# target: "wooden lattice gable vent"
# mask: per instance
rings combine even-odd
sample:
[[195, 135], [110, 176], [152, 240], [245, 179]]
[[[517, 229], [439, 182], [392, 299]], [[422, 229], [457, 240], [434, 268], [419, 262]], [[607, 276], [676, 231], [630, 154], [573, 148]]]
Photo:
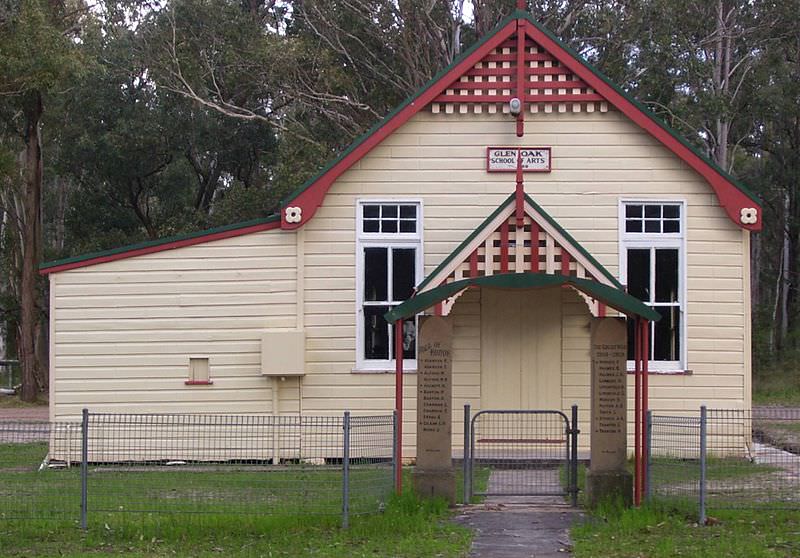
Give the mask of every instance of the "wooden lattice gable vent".
[[[524, 21], [520, 21], [518, 30], [509, 38], [492, 50], [470, 69], [458, 78], [441, 94], [436, 97], [431, 105], [432, 113], [498, 112], [509, 113], [509, 100], [516, 97], [521, 100], [525, 109], [533, 113], [597, 111], [606, 112], [608, 108], [607, 100], [526, 33], [528, 28]], [[518, 56], [519, 49], [523, 51], [522, 56]], [[517, 72], [521, 64], [521, 73]]]
[[[504, 273], [535, 273], [558, 274], [593, 280], [614, 288], [623, 289], [622, 285], [539, 206], [529, 196], [525, 195], [523, 219], [519, 227], [516, 212], [515, 196], [512, 195], [491, 215], [447, 258], [418, 286], [417, 292], [421, 293], [441, 285], [464, 279]], [[605, 312], [600, 303], [580, 292], [595, 317]], [[443, 302], [437, 312], [447, 315], [460, 293]]]

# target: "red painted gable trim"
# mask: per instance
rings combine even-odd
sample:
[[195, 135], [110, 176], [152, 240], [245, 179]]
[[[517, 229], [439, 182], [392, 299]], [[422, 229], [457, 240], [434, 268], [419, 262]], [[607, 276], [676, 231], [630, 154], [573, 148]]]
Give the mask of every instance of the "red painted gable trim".
[[423, 109], [462, 75], [469, 70], [487, 54], [515, 33], [518, 21], [512, 20], [476, 50], [430, 86], [400, 111], [306, 189], [285, 205], [302, 209], [302, 220], [298, 223], [287, 223], [285, 210], [281, 215], [281, 226], [285, 229], [296, 229], [310, 220], [322, 202], [325, 195], [336, 179], [419, 111]]
[[123, 251], [115, 254], [105, 255], [94, 258], [62, 264], [40, 270], [40, 274], [43, 275], [108, 262], [184, 247], [263, 231], [280, 228], [280, 221], [273, 221], [268, 223], [262, 223], [243, 228], [219, 232], [165, 243], [141, 248]]
[[720, 203], [728, 215], [738, 226], [753, 231], [759, 231], [762, 227], [762, 213], [759, 209], [756, 223], [748, 224], [742, 223], [741, 209], [757, 205], [747, 195], [733, 185], [700, 157], [655, 122], [647, 115], [588, 68], [582, 62], [571, 55], [543, 32], [533, 26], [527, 26], [528, 33], [534, 40], [552, 54], [573, 73], [582, 79], [626, 116], [664, 145], [707, 180], [717, 195]]
[[[543, 47], [573, 73], [597, 92], [593, 99], [606, 100], [685, 162], [708, 182], [716, 194], [720, 204], [733, 222], [742, 228], [753, 231], [762, 230], [762, 211], [758, 204], [700, 157], [597, 75], [581, 61], [568, 52], [535, 25], [519, 25], [530, 38]], [[516, 31], [521, 17], [509, 22], [483, 44], [435, 82], [298, 195], [286, 203], [284, 209], [300, 207], [302, 218], [297, 222], [287, 222], [285, 209], [281, 215], [281, 227], [285, 229], [297, 229], [311, 219], [322, 202], [325, 195], [336, 179], [402, 125], [431, 102], [450, 98], [446, 96], [437, 99], [445, 90], [463, 75], [481, 75], [487, 72], [515, 75], [518, 69], [476, 69], [472, 67], [495, 49], [503, 45]], [[751, 207], [757, 209], [757, 219], [755, 223], [744, 223], [742, 212]], [[557, 68], [537, 68], [526, 70], [530, 73], [551, 73], [564, 71]], [[547, 96], [546, 102], [571, 101], [570, 95]], [[466, 97], [460, 96], [454, 101], [465, 101]], [[490, 101], [498, 101], [495, 96]]]

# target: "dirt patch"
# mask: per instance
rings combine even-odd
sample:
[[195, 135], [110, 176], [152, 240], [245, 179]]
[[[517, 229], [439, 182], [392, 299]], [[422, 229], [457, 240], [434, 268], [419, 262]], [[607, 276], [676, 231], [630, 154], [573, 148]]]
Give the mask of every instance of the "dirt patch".
[[49, 410], [47, 405], [35, 405], [34, 406], [16, 407], [0, 407], [0, 420], [5, 421], [47, 421], [49, 418]]
[[755, 407], [753, 415], [753, 435], [755, 440], [794, 454], [800, 454], [800, 408], [796, 407], [770, 406], [772, 407]]

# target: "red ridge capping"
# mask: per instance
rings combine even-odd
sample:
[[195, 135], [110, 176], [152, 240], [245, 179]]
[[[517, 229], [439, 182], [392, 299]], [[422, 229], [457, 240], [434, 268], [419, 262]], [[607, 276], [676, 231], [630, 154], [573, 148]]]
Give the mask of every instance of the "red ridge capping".
[[261, 223], [237, 229], [216, 232], [154, 245], [122, 251], [112, 254], [102, 255], [92, 258], [70, 262], [42, 269], [38, 272], [43, 275], [128, 258], [188, 246], [274, 229], [280, 228], [280, 222], [276, 220], [266, 223]]
[[540, 272], [539, 263], [539, 232], [540, 234], [539, 224], [535, 221], [531, 221], [531, 239], [530, 243], [531, 253], [531, 258], [530, 262], [531, 272], [536, 273]]
[[[516, 184], [515, 191], [515, 212], [516, 226], [518, 229], [524, 227], [524, 189], [522, 163], [522, 148], [518, 148], [517, 153]], [[488, 164], [488, 156], [487, 158], [487, 166]]]
[[574, 57], [546, 34], [531, 24], [527, 29], [532, 38], [554, 56], [575, 75], [582, 79], [626, 116], [668, 148], [708, 181], [718, 198], [721, 205], [733, 222], [742, 228], [753, 231], [759, 231], [762, 227], [762, 213], [759, 208], [756, 223], [742, 223], [741, 209], [753, 206], [757, 204], [743, 192], [732, 186], [728, 180], [696, 154], [653, 120], [580, 61]]
[[[524, 125], [525, 103], [527, 95], [525, 88], [525, 48], [526, 32], [525, 34], [526, 20], [520, 19], [517, 24], [517, 46], [516, 50], [517, 78], [516, 90], [517, 96], [521, 104], [521, 110], [516, 116], [516, 133], [517, 137], [524, 137]], [[521, 150], [517, 155], [521, 157]]]
[[517, 27], [517, 20], [511, 20], [478, 48], [453, 67], [369, 136], [307, 188], [285, 204], [300, 207], [302, 211], [302, 219], [295, 223], [287, 223], [285, 210], [281, 214], [281, 227], [285, 229], [297, 229], [308, 221], [315, 213], [327, 192], [337, 178], [392, 133], [441, 94], [446, 88], [483, 58], [486, 54], [513, 35]]

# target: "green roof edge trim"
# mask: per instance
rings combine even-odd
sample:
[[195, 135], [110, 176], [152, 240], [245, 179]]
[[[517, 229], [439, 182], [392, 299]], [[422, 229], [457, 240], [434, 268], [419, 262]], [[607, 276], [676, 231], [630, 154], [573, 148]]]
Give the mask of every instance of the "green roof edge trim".
[[684, 146], [692, 152], [729, 182], [758, 204], [762, 205], [760, 198], [745, 185], [699, 151], [681, 134], [675, 130], [643, 104], [621, 88], [602, 72], [535, 19], [527, 11], [515, 10], [511, 16], [517, 18], [524, 18], [585, 66], [596, 76], [631, 103], [652, 121], [663, 129]]
[[486, 42], [492, 38], [495, 33], [513, 21], [518, 18], [512, 13], [499, 22], [494, 28], [455, 59], [447, 66], [438, 72], [427, 82], [414, 92], [379, 121], [352, 142], [343, 152], [285, 198], [280, 201], [282, 207], [306, 190], [360, 145], [387, 123], [398, 113], [412, 103], [446, 74]]
[[270, 216], [213, 228], [156, 239], [118, 247], [111, 249], [99, 251], [42, 263], [38, 269], [42, 271], [54, 267], [90, 260], [101, 257], [111, 256], [131, 251], [148, 248], [201, 237], [250, 227], [280, 221], [280, 214], [275, 214]]
[[624, 289], [623, 285], [579, 243], [575, 239], [570, 233], [560, 226], [558, 222], [551, 216], [526, 193], [525, 200], [533, 206], [548, 222], [552, 226], [558, 230], [577, 250], [601, 271], [614, 285], [617, 289]]
[[623, 291], [598, 282], [569, 276], [525, 273], [506, 273], [465, 279], [446, 284], [412, 297], [384, 314], [384, 319], [390, 323], [416, 314], [471, 286], [506, 289], [547, 288], [562, 285], [569, 285], [621, 312], [640, 316], [651, 321], [658, 321], [661, 317], [657, 312], [636, 298]]

